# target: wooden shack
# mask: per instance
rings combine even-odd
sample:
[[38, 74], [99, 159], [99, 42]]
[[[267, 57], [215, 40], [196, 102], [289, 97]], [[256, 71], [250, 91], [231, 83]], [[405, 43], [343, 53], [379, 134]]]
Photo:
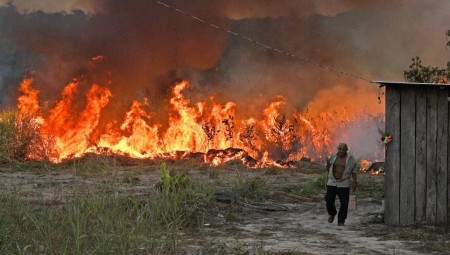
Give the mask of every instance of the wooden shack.
[[386, 144], [385, 185], [385, 223], [389, 225], [434, 224], [448, 223], [448, 213], [450, 193], [450, 174], [448, 173], [450, 165], [450, 137], [449, 133], [450, 121], [449, 112], [450, 90], [450, 84], [437, 84], [398, 82], [374, 81], [382, 86], [386, 86], [385, 108], [386, 114], [385, 132], [389, 133], [392, 137], [392, 141]]

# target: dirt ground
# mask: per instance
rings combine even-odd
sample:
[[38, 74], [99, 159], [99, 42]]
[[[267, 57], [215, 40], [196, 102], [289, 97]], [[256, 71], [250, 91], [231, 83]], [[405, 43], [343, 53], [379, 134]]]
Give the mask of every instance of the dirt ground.
[[268, 212], [252, 209], [246, 209], [245, 217], [242, 222], [229, 224], [214, 224], [205, 232], [207, 236], [222, 240], [229, 247], [233, 247], [233, 243], [240, 242], [247, 244], [259, 245], [273, 253], [290, 254], [418, 254], [417, 252], [408, 250], [408, 246], [397, 240], [382, 240], [378, 237], [368, 235], [368, 231], [374, 231], [378, 228], [384, 228], [379, 224], [371, 226], [371, 230], [362, 222], [369, 217], [374, 217], [382, 212], [382, 206], [368, 199], [363, 201], [359, 201], [357, 210], [350, 212], [345, 226], [338, 226], [336, 221], [331, 224], [327, 222], [326, 208], [323, 202], [309, 202], [282, 204], [287, 207], [287, 211]]
[[[357, 210], [350, 211], [345, 226], [337, 226], [337, 220], [331, 224], [327, 222], [327, 215], [324, 200], [307, 201], [275, 197], [265, 202], [269, 207], [254, 206], [243, 203], [224, 203], [218, 202], [216, 210], [211, 218], [206, 220], [203, 228], [196, 234], [187, 234], [182, 237], [183, 254], [449, 254], [445, 250], [429, 248], [426, 238], [440, 240], [448, 248], [448, 229], [436, 226], [432, 227], [419, 226], [401, 227], [389, 227], [382, 224], [383, 206], [380, 200], [371, 198], [358, 199]], [[70, 170], [58, 171], [54, 169], [33, 169], [19, 170], [8, 167], [0, 167], [0, 191], [4, 194], [13, 193], [33, 203], [57, 203], [64, 195], [80, 195], [86, 190], [93, 190], [109, 179], [114, 178], [120, 179], [120, 191], [123, 195], [144, 196], [151, 195], [151, 187], [159, 180], [159, 173], [156, 165], [150, 166], [141, 164], [121, 168], [116, 172], [97, 175], [76, 173]], [[192, 178], [211, 183], [221, 190], [229, 190], [236, 175], [235, 167], [224, 167], [212, 173], [193, 168], [187, 171]], [[268, 179], [272, 187], [278, 187], [283, 184], [311, 180], [319, 175], [311, 172], [279, 170], [278, 174], [266, 174], [258, 170], [247, 170], [244, 174], [248, 176], [263, 176]], [[430, 231], [438, 234], [421, 238]]]

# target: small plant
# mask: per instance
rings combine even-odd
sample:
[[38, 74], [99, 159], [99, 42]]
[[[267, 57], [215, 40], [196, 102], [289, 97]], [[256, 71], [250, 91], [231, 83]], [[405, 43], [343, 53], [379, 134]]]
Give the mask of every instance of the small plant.
[[167, 194], [170, 192], [178, 191], [182, 188], [184, 188], [188, 180], [187, 175], [186, 173], [176, 174], [178, 175], [172, 176], [171, 176], [167, 166], [164, 162], [160, 166], [161, 177], [161, 181], [156, 185], [159, 191], [163, 192], [163, 193]]
[[313, 182], [300, 183], [293, 185], [286, 185], [282, 187], [283, 191], [311, 198], [315, 200], [319, 200], [324, 196], [322, 196], [326, 191], [326, 184], [328, 179], [326, 174], [322, 174], [312, 181]]
[[173, 253], [177, 250], [180, 231], [183, 227], [193, 226], [193, 227], [202, 225], [203, 220], [209, 212], [208, 208], [211, 208], [214, 201], [213, 192], [207, 189], [203, 184], [199, 183], [191, 182], [186, 173], [171, 175], [169, 170], [165, 163], [160, 164], [161, 180], [156, 186], [157, 192], [156, 196], [149, 201], [149, 218], [152, 225], [160, 231], [164, 231], [166, 235], [164, 246]]
[[246, 178], [242, 177], [238, 171], [238, 177], [234, 184], [233, 191], [238, 195], [243, 198], [247, 199], [264, 200], [269, 191], [270, 187], [269, 183], [267, 179], [259, 176], [257, 177]]

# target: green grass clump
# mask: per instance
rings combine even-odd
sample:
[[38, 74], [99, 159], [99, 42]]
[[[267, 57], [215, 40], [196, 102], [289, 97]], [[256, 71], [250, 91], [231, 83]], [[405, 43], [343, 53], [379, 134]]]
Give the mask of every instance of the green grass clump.
[[356, 195], [360, 198], [368, 198], [370, 197], [381, 202], [384, 192], [384, 176], [380, 175], [360, 174], [362, 173], [358, 174], [358, 184], [356, 192]]
[[246, 199], [253, 199], [259, 201], [264, 200], [268, 193], [270, 188], [270, 185], [267, 179], [259, 176], [255, 177], [243, 177], [238, 171], [238, 177], [234, 184], [233, 188], [233, 192], [239, 196]]
[[309, 181], [304, 183], [293, 184], [285, 185], [281, 187], [282, 191], [311, 198], [315, 200], [320, 200], [326, 192], [326, 184], [328, 179], [327, 174], [322, 174], [314, 179], [313, 181]]
[[159, 232], [166, 232], [167, 249], [174, 251], [178, 245], [178, 236], [183, 227], [197, 227], [203, 225], [203, 221], [210, 210], [207, 208], [212, 208], [215, 202], [212, 191], [200, 183], [191, 182], [186, 173], [171, 175], [165, 164], [161, 164], [160, 170], [161, 172], [161, 181], [158, 187], [159, 191], [152, 200], [149, 201], [149, 218], [152, 225]]
[[14, 125], [16, 113], [13, 111], [0, 111], [0, 160], [3, 161], [10, 161], [10, 157], [12, 153], [11, 142], [13, 141], [14, 135]]
[[177, 175], [170, 175], [167, 170], [167, 175], [161, 175], [171, 179], [166, 184], [171, 185], [161, 190], [154, 190], [151, 197], [142, 197], [122, 195], [119, 188], [120, 182], [107, 182], [98, 187], [88, 190], [84, 187], [77, 187], [75, 191], [55, 201], [42, 203], [31, 202], [15, 195], [0, 194], [0, 254], [178, 254], [180, 241], [183, 233], [188, 232], [196, 233], [203, 225], [203, 219], [207, 217], [215, 203], [213, 192], [201, 184], [190, 181], [187, 176], [181, 178]]

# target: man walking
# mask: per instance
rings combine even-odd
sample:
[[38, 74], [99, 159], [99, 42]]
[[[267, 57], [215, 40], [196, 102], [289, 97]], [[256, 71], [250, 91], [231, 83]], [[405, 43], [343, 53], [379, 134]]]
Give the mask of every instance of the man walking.
[[[353, 156], [348, 153], [348, 146], [344, 143], [340, 143], [337, 148], [337, 153], [332, 154], [327, 164], [328, 175], [327, 192], [325, 197], [327, 210], [329, 215], [328, 222], [332, 223], [337, 213], [335, 205], [336, 195], [339, 197], [340, 205], [338, 216], [338, 225], [343, 226], [347, 217], [348, 206], [350, 190], [350, 186], [352, 186], [352, 192], [356, 190], [357, 181], [355, 159]], [[354, 178], [352, 183], [350, 179], [351, 175]]]

